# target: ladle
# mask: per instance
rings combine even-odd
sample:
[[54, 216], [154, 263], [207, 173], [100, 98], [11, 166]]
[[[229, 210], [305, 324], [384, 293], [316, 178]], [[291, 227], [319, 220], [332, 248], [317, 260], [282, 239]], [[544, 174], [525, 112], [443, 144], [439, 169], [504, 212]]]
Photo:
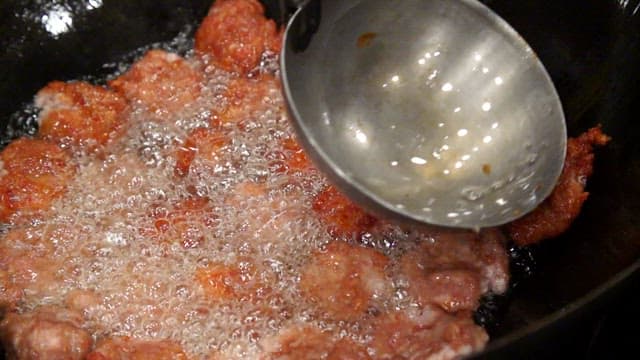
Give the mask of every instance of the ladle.
[[566, 127], [561, 103], [549, 75], [529, 45], [502, 19], [482, 3], [471, 0], [311, 0], [301, 6], [288, 22], [281, 59], [284, 92], [296, 130], [303, 145], [314, 161], [347, 196], [373, 213], [415, 223], [475, 229], [507, 223], [531, 211], [551, 193], [563, 167], [566, 143]]

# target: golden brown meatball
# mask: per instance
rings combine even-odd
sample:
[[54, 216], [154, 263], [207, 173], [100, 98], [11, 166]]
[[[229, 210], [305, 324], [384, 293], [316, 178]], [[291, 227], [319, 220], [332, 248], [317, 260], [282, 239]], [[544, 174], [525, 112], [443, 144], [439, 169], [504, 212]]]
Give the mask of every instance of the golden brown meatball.
[[210, 231], [215, 226], [217, 218], [212, 209], [208, 198], [198, 197], [194, 196], [183, 200], [174, 205], [170, 208], [156, 208], [152, 209], [152, 217], [154, 221], [152, 229], [144, 229], [143, 234], [155, 238], [160, 241], [177, 242], [181, 244], [184, 249], [197, 248], [203, 244], [206, 232]]
[[315, 360], [319, 359], [334, 360], [368, 360], [370, 359], [364, 347], [347, 338], [336, 340], [332, 334], [312, 325], [305, 326], [292, 326], [281, 331], [280, 333], [273, 337], [265, 339], [262, 343], [265, 353], [264, 359], [283, 360]]
[[252, 79], [244, 78], [233, 78], [228, 82], [226, 90], [222, 95], [225, 101], [223, 106], [213, 110], [213, 115], [210, 123], [215, 127], [227, 124], [235, 124], [241, 131], [249, 131], [253, 128], [266, 125], [260, 122], [256, 115], [265, 111], [270, 106], [273, 97], [279, 96], [278, 92], [273, 89], [280, 86], [277, 79], [270, 75], [262, 75]]
[[5, 234], [0, 243], [0, 309], [13, 311], [20, 300], [28, 296], [32, 299], [45, 297], [55, 292], [65, 280], [64, 276], [72, 277], [67, 272], [63, 272], [64, 264], [54, 256], [56, 249], [71, 240], [75, 229], [60, 227], [41, 226], [34, 228], [15, 227]]
[[241, 75], [245, 75], [258, 66], [264, 53], [268, 52], [279, 53], [281, 45], [281, 34], [272, 20], [267, 20], [264, 15], [264, 7], [256, 0], [218, 0], [213, 5], [195, 35], [195, 49], [202, 54], [209, 55], [215, 64], [224, 70], [235, 72]]
[[197, 270], [196, 275], [196, 280], [202, 287], [207, 298], [217, 302], [223, 300], [234, 299], [238, 297], [237, 293], [243, 289], [246, 285], [241, 271], [239, 267], [231, 265], [219, 264], [209, 264], [208, 266]]
[[207, 167], [213, 168], [219, 161], [219, 152], [227, 145], [231, 143], [231, 139], [222, 132], [210, 129], [198, 128], [191, 132], [183, 144], [177, 149], [176, 157], [175, 174], [179, 176], [186, 176], [189, 172], [193, 161], [197, 159], [202, 162]]
[[371, 358], [364, 347], [346, 338], [343, 338], [334, 344], [333, 347], [327, 356], [327, 360], [370, 360]]
[[300, 145], [299, 145], [297, 141], [291, 138], [288, 138], [282, 141], [283, 148], [285, 152], [284, 156], [285, 160], [285, 165], [282, 170], [290, 174], [303, 173], [310, 170], [314, 168], [314, 166], [312, 162]]
[[74, 289], [67, 294], [65, 298], [65, 304], [68, 308], [76, 311], [83, 314], [93, 307], [98, 305], [101, 303], [101, 299], [99, 295], [95, 292], [91, 290]]
[[131, 66], [129, 70], [117, 78], [109, 82], [110, 86], [128, 100], [136, 104], [141, 105], [148, 111], [160, 118], [177, 113], [194, 104], [200, 95], [202, 74], [178, 55], [161, 50], [151, 50]]
[[377, 219], [365, 212], [343, 195], [333, 186], [329, 186], [316, 195], [312, 206], [317, 214], [327, 226], [329, 231], [333, 236], [340, 237], [349, 237], [358, 236], [367, 231], [377, 222]]
[[11, 216], [19, 211], [27, 215], [31, 213], [47, 210], [55, 199], [63, 194], [74, 173], [74, 168], [67, 153], [56, 145], [47, 141], [34, 139], [22, 138], [10, 143], [0, 154], [0, 160], [2, 165], [0, 179], [0, 222], [8, 222]]
[[414, 249], [406, 253], [400, 260], [400, 278], [407, 283], [409, 295], [421, 305], [437, 305], [447, 312], [472, 311], [476, 309], [481, 295], [490, 290], [496, 293], [504, 292], [508, 283], [508, 259], [504, 250], [502, 237], [493, 230], [488, 230], [480, 235], [470, 231], [448, 231], [444, 230], [431, 234]]
[[38, 92], [35, 101], [36, 105], [41, 108], [39, 134], [43, 138], [48, 139], [61, 145], [70, 145], [85, 150], [92, 150], [99, 146], [104, 145], [117, 134], [125, 120], [126, 100], [118, 94], [101, 86], [96, 86], [83, 82], [62, 82], [56, 81], [49, 84]]
[[385, 274], [385, 268], [388, 263], [387, 256], [375, 250], [358, 246], [353, 246], [341, 241], [333, 241], [327, 245], [325, 249], [312, 253], [310, 261], [302, 271], [299, 287], [303, 295], [318, 307], [321, 312], [325, 313], [331, 318], [341, 320], [355, 320], [364, 315], [369, 307], [377, 305], [382, 297], [388, 296], [391, 290], [390, 283]]
[[323, 332], [319, 329], [313, 326], [306, 326], [302, 327], [293, 327], [285, 329], [273, 338], [267, 339], [262, 343], [265, 349], [266, 359], [281, 360], [309, 360], [322, 359], [326, 357], [331, 349], [332, 341], [331, 334]]
[[240, 301], [248, 301], [256, 303], [266, 299], [273, 295], [272, 286], [274, 284], [275, 278], [270, 270], [254, 262], [251, 258], [241, 257], [235, 260], [237, 261], [226, 264], [220, 263], [212, 263], [205, 267], [199, 268], [196, 272], [195, 278], [197, 283], [202, 287], [205, 296], [207, 300], [214, 303], [218, 303], [235, 300]]
[[436, 308], [427, 307], [420, 309], [409, 309], [388, 313], [374, 319], [369, 344], [375, 358], [384, 359], [451, 359], [470, 354], [481, 349], [488, 340], [488, 336], [482, 328], [474, 323], [469, 314], [451, 315], [443, 312]]
[[169, 340], [149, 341], [133, 339], [128, 337], [116, 337], [114, 338], [108, 338], [100, 341], [95, 348], [85, 359], [90, 360], [185, 360], [188, 358], [179, 345]]
[[44, 296], [52, 291], [51, 290], [60, 285], [60, 281], [55, 273], [61, 266], [49, 258], [37, 257], [27, 251], [1, 247], [0, 250], [0, 285], [2, 289], [0, 292], [0, 307], [13, 309], [18, 301], [23, 298], [25, 292], [29, 292], [31, 296]]
[[593, 173], [594, 147], [602, 146], [608, 143], [610, 138], [602, 133], [599, 127], [590, 129], [576, 138], [570, 138], [568, 142], [564, 169], [551, 195], [531, 213], [505, 226], [508, 235], [520, 246], [534, 244], [546, 239], [558, 236], [567, 230], [571, 224], [579, 214], [583, 204], [590, 193], [584, 191], [588, 177]]
[[7, 352], [9, 358], [25, 360], [52, 359], [84, 359], [91, 347], [92, 341], [90, 334], [81, 327], [82, 319], [78, 313], [61, 308], [50, 307], [37, 310], [33, 312], [22, 314], [8, 313], [0, 324], [0, 335], [4, 347]]

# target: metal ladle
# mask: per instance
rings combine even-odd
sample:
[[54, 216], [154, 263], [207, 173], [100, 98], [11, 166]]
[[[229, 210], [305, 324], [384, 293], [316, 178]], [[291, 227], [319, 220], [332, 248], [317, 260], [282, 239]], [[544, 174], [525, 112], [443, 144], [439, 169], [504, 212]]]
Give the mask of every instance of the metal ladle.
[[549, 75], [528, 44], [501, 18], [481, 3], [473, 0], [311, 0], [302, 5], [289, 21], [281, 57], [283, 87], [295, 128], [304, 147], [321, 170], [352, 200], [378, 215], [424, 224], [475, 229], [507, 223], [533, 210], [553, 189], [563, 167], [566, 143], [566, 127], [561, 103]]

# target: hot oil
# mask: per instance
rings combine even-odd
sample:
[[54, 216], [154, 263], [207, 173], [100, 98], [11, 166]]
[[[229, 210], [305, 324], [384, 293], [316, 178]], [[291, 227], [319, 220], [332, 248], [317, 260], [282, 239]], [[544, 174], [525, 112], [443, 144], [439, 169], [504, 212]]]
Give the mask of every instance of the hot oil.
[[[64, 197], [55, 203], [53, 215], [32, 227], [32, 231], [52, 245], [51, 258], [60, 267], [55, 276], [59, 283], [45, 291], [27, 295], [19, 311], [28, 311], [46, 304], [62, 305], [69, 302], [68, 295], [75, 289], [89, 290], [98, 300], [82, 308], [95, 340], [108, 336], [129, 336], [145, 339], [170, 339], [179, 343], [187, 353], [200, 357], [216, 354], [232, 358], [254, 358], [261, 353], [265, 341], [285, 329], [312, 324], [336, 337], [348, 337], [363, 343], [369, 340], [356, 330], [364, 328], [370, 315], [363, 314], [362, 320], [351, 323], [328, 319], [298, 292], [300, 276], [313, 252], [333, 239], [312, 208], [313, 197], [328, 184], [323, 176], [313, 169], [301, 174], [274, 171], [271, 160], [288, 154], [282, 140], [294, 137], [277, 83], [273, 82], [264, 97], [240, 122], [222, 124], [219, 129], [210, 125], [211, 114], [227, 105], [224, 93], [234, 79], [232, 75], [210, 66], [205, 69], [207, 76], [201, 85], [202, 95], [195, 104], [177, 113], [159, 116], [136, 104], [131, 109], [125, 134], [109, 146], [102, 155], [76, 154], [77, 174]], [[394, 291], [379, 300], [383, 312], [416, 306], [405, 290], [407, 284], [396, 278], [397, 260], [417, 242], [424, 239], [385, 223], [358, 239], [346, 239], [379, 250], [391, 259], [387, 277], [393, 281]], [[176, 155], [192, 131], [198, 127], [226, 133], [230, 141], [221, 146], [214, 160], [196, 157], [187, 176], [175, 175]], [[204, 199], [204, 209], [181, 213], [180, 206], [188, 199]], [[273, 58], [265, 57], [263, 72], [278, 71]], [[126, 67], [125, 63], [108, 65], [121, 73]], [[204, 67], [195, 56], [187, 59], [195, 67]], [[224, 277], [206, 277], [220, 268]]]
[[[298, 271], [311, 251], [329, 240], [325, 228], [311, 216], [310, 196], [325, 183], [317, 174], [310, 175], [317, 184], [305, 191], [287, 188], [288, 175], [270, 173], [264, 152], [285, 150], [280, 146], [282, 139], [293, 136], [278, 88], [271, 88], [258, 110], [246, 119], [248, 131], [233, 124], [226, 126], [231, 142], [219, 152], [216, 165], [195, 159], [192, 167], [202, 171], [178, 180], [174, 173], [176, 151], [193, 129], [207, 127], [213, 109], [223, 107], [226, 100], [221, 96], [232, 76], [216, 69], [209, 69], [208, 79], [202, 84], [203, 95], [192, 109], [160, 119], [141, 108], [132, 108], [127, 133], [108, 148], [104, 159], [82, 154], [76, 156], [77, 174], [65, 197], [56, 202], [54, 215], [39, 225], [49, 228], [69, 228], [76, 236], [47, 239], [55, 244], [54, 258], [63, 266], [60, 272], [60, 285], [45, 295], [27, 296], [20, 310], [25, 311], [47, 304], [64, 304], [68, 293], [77, 288], [93, 291], [102, 301], [85, 309], [88, 320], [87, 327], [93, 330], [96, 340], [104, 335], [172, 339], [180, 343], [189, 354], [204, 355], [216, 350], [238, 358], [257, 354], [257, 340], [277, 331], [284, 323], [294, 323], [310, 312], [297, 305], [303, 302], [297, 292]], [[254, 265], [273, 273], [275, 295], [254, 302], [241, 299], [211, 299], [196, 281], [196, 272], [212, 264], [235, 266], [249, 258]], [[197, 246], [185, 248], [179, 240], [164, 237], [150, 238], [143, 230], [154, 226], [151, 210], [163, 207], [171, 211], [172, 207], [193, 196], [208, 199], [211, 212], [215, 214], [215, 226], [206, 229], [198, 219], [193, 219], [193, 229], [199, 229], [202, 236]], [[228, 199], [238, 185], [246, 182], [260, 184], [266, 193], [239, 199], [237, 204], [229, 204]], [[121, 74], [126, 64], [108, 64]], [[265, 223], [255, 223], [258, 217]]]

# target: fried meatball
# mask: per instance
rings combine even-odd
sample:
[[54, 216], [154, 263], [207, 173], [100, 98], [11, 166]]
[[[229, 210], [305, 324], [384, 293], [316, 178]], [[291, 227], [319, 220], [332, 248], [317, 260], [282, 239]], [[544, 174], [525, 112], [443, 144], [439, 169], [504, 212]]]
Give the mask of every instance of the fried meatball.
[[334, 344], [331, 350], [327, 356], [327, 360], [370, 360], [371, 358], [364, 347], [352, 341], [347, 338], [343, 338]]
[[207, 297], [216, 301], [236, 298], [237, 289], [241, 289], [245, 285], [241, 275], [240, 269], [236, 266], [220, 264], [210, 264], [205, 268], [199, 269], [196, 273], [196, 280], [202, 287]]
[[314, 166], [312, 162], [300, 145], [299, 145], [297, 141], [291, 138], [288, 138], [283, 141], [283, 148], [285, 151], [285, 162], [286, 164], [285, 171], [290, 174], [303, 173], [313, 168]]
[[206, 233], [214, 228], [216, 224], [217, 217], [212, 208], [208, 198], [194, 196], [185, 199], [175, 204], [171, 207], [156, 207], [151, 210], [151, 217], [153, 221], [153, 228], [146, 228], [141, 231], [143, 235], [154, 238], [158, 241], [177, 242], [181, 244], [183, 248], [187, 249], [198, 248], [203, 244]]
[[275, 280], [273, 273], [269, 270], [255, 263], [249, 258], [240, 257], [234, 262], [228, 264], [216, 263], [212, 263], [197, 270], [195, 275], [196, 281], [203, 289], [206, 299], [215, 303], [233, 300], [244, 301], [258, 302], [267, 298], [273, 293], [271, 287]]
[[110, 86], [128, 100], [142, 107], [159, 118], [178, 113], [193, 105], [200, 96], [202, 75], [199, 71], [178, 55], [161, 50], [151, 50], [131, 66], [129, 70], [117, 78], [109, 82]]
[[257, 199], [262, 200], [267, 198], [269, 191], [265, 184], [248, 181], [244, 181], [235, 185], [233, 189], [229, 193], [225, 200], [226, 204], [238, 209], [244, 209]]
[[160, 360], [186, 360], [187, 356], [179, 345], [169, 340], [139, 340], [126, 337], [116, 337], [114, 338], [108, 338], [100, 341], [92, 352], [87, 355], [86, 360], [145, 360], [149, 359]]
[[60, 285], [61, 281], [55, 274], [56, 270], [60, 269], [61, 265], [48, 258], [36, 257], [32, 254], [23, 250], [12, 249], [1, 247], [0, 252], [0, 307], [13, 309], [18, 301], [23, 298], [25, 291], [29, 293], [31, 297], [44, 296]]
[[327, 226], [330, 233], [335, 236], [351, 237], [360, 235], [370, 229], [378, 220], [365, 212], [343, 195], [333, 186], [329, 186], [316, 195], [312, 206], [317, 214]]
[[77, 311], [82, 314], [83, 314], [91, 308], [100, 304], [102, 299], [100, 297], [97, 293], [91, 290], [74, 289], [67, 294], [65, 298], [65, 305], [70, 309]]
[[270, 244], [280, 244], [289, 239], [302, 227], [307, 209], [299, 202], [283, 193], [273, 192], [265, 184], [246, 180], [235, 185], [224, 199], [225, 206], [229, 207], [241, 221], [236, 224], [236, 235], [251, 243], [252, 247], [271, 246]]
[[39, 136], [64, 146], [74, 146], [83, 150], [92, 150], [97, 147], [105, 144], [116, 135], [121, 128], [125, 120], [126, 102], [122, 96], [106, 88], [89, 84], [85, 82], [62, 82], [56, 81], [49, 84], [38, 92], [35, 99], [35, 104], [42, 109], [39, 118]]
[[480, 326], [476, 325], [468, 314], [451, 315], [433, 307], [426, 307], [418, 309], [414, 308], [388, 313], [374, 319], [372, 329], [369, 335], [370, 339], [369, 346], [376, 358], [383, 359], [451, 359], [460, 357], [482, 349], [488, 340], [487, 334]]
[[89, 333], [81, 327], [82, 323], [82, 318], [78, 313], [61, 308], [47, 307], [28, 313], [22, 314], [8, 313], [0, 324], [0, 338], [9, 358], [25, 360], [32, 359], [84, 359], [92, 346], [92, 339]]
[[335, 360], [369, 360], [370, 358], [364, 347], [347, 338], [336, 340], [330, 332], [323, 331], [315, 326], [310, 325], [306, 326], [292, 326], [283, 330], [275, 336], [264, 340], [261, 347], [266, 351], [265, 359], [280, 360], [292, 359], [293, 360], [314, 360], [318, 359]]
[[341, 241], [333, 241], [327, 245], [325, 249], [312, 253], [310, 261], [302, 270], [299, 286], [301, 293], [308, 299], [317, 306], [319, 310], [333, 319], [344, 320], [355, 320], [362, 316], [370, 307], [379, 305], [380, 299], [389, 295], [391, 290], [390, 281], [386, 278], [385, 271], [388, 261], [385, 255], [375, 250], [358, 246], [353, 246]]
[[235, 78], [229, 81], [223, 95], [225, 101], [224, 106], [213, 110], [213, 116], [211, 122], [214, 127], [227, 124], [235, 124], [241, 131], [249, 131], [256, 127], [265, 125], [260, 120], [259, 115], [265, 111], [271, 106], [272, 99], [281, 95], [273, 88], [279, 86], [277, 79], [269, 75], [263, 75], [252, 79], [242, 78]]
[[282, 36], [275, 23], [271, 20], [267, 20], [264, 15], [264, 7], [256, 0], [216, 0], [195, 35], [195, 48], [199, 53], [210, 56], [212, 61], [221, 68], [227, 71], [235, 72], [241, 75], [246, 75], [260, 64], [262, 57], [265, 52], [279, 53], [281, 48]]
[[499, 293], [505, 292], [508, 281], [508, 259], [505, 253], [501, 238], [491, 232], [486, 236], [479, 236], [472, 232], [444, 230], [431, 235], [419, 244], [417, 248], [406, 253], [400, 260], [400, 278], [408, 284], [408, 294], [421, 305], [437, 305], [447, 312], [472, 311], [476, 309], [481, 295], [490, 290]]
[[598, 146], [603, 146], [609, 142], [610, 138], [603, 133], [599, 127], [590, 129], [576, 138], [568, 139], [565, 164], [557, 184], [550, 196], [532, 212], [521, 218], [505, 226], [506, 231], [511, 239], [520, 246], [524, 246], [537, 243], [543, 240], [558, 236], [567, 230], [571, 224], [579, 214], [581, 209], [589, 194], [584, 191], [588, 177], [592, 175], [594, 158], [593, 149]]
[[66, 264], [58, 258], [54, 257], [55, 251], [61, 247], [66, 246], [74, 235], [73, 229], [61, 227], [41, 226], [33, 228], [16, 227], [5, 234], [0, 245], [0, 308], [11, 311], [15, 310], [18, 302], [28, 296], [29, 300], [48, 296], [56, 291], [65, 280], [66, 275], [68, 279], [72, 276], [63, 270]]
[[330, 350], [331, 335], [327, 333], [321, 332], [318, 328], [309, 326], [303, 327], [293, 327], [282, 330], [275, 338], [265, 340], [263, 345], [266, 353], [266, 359], [273, 359], [284, 360], [289, 359], [294, 360], [308, 360], [325, 358]]
[[10, 143], [0, 154], [1, 167], [0, 184], [0, 222], [8, 222], [12, 215], [19, 211], [26, 215], [36, 212], [40, 212], [48, 209], [54, 200], [63, 194], [74, 173], [74, 169], [69, 156], [65, 151], [49, 141], [35, 139], [21, 138]]
[[219, 161], [219, 152], [227, 145], [231, 143], [230, 137], [219, 131], [203, 128], [199, 128], [192, 131], [188, 136], [183, 145], [178, 148], [176, 155], [175, 175], [180, 176], [186, 176], [189, 172], [192, 164], [196, 159], [201, 162], [208, 168], [213, 168]]

